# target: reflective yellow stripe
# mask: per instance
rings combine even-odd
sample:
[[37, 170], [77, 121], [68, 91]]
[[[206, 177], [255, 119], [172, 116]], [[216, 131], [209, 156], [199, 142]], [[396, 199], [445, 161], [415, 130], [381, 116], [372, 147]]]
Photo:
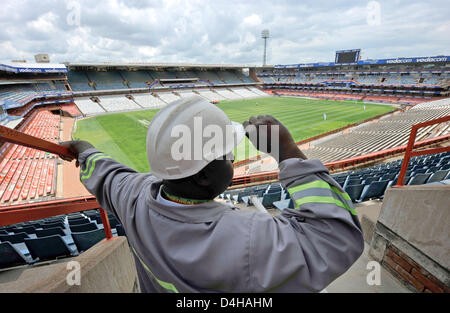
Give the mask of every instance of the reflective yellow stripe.
[[148, 267], [141, 259], [134, 248], [132, 248], [134, 253], [137, 257], [143, 266], [146, 271], [157, 281], [160, 286], [167, 290], [169, 290], [175, 293], [179, 293], [175, 286], [173, 284], [162, 281], [157, 278], [151, 271]]
[[93, 171], [95, 170], [96, 162], [101, 159], [108, 159], [112, 158], [104, 155], [99, 155], [94, 158], [93, 157], [93, 161], [88, 173], [80, 178], [83, 183], [84, 183], [85, 180], [89, 179], [92, 175]]
[[320, 203], [333, 204], [346, 209], [352, 214], [357, 216], [356, 210], [352, 209], [341, 201], [332, 197], [314, 196], [310, 196], [308, 197], [304, 197], [295, 201], [296, 205], [296, 208], [298, 205], [298, 207], [304, 204], [313, 203]]
[[89, 168], [90, 168], [91, 162], [96, 158], [101, 155], [106, 156], [104, 153], [96, 153], [88, 157], [87, 165], [86, 166], [85, 170], [81, 170], [80, 173], [80, 174], [84, 175], [83, 174], [87, 173]]
[[293, 187], [289, 189], [288, 190], [291, 195], [296, 192], [297, 192], [313, 188], [323, 188], [330, 189], [330, 185], [327, 182], [320, 180], [316, 181], [314, 181], [310, 183], [308, 183], [301, 185]]

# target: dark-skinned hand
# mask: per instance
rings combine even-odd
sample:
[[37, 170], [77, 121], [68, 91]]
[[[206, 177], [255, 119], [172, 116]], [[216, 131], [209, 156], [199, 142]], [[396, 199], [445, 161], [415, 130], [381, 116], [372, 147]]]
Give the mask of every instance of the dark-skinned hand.
[[90, 148], [94, 148], [94, 146], [88, 142], [84, 141], [77, 140], [75, 141], [71, 141], [63, 142], [59, 143], [60, 145], [68, 148], [71, 153], [75, 158], [71, 158], [66, 156], [59, 155], [63, 160], [71, 162], [74, 159], [76, 159], [76, 166], [79, 167], [78, 157], [80, 153], [81, 153]]
[[[298, 147], [287, 128], [279, 121], [271, 115], [260, 115], [257, 117], [252, 116], [249, 120], [244, 122], [243, 125], [246, 131], [246, 135], [257, 149], [262, 152], [270, 154], [273, 157], [280, 163], [284, 160], [291, 158], [296, 158], [307, 159]], [[274, 142], [272, 142], [272, 131], [276, 131], [277, 128], [271, 128], [271, 126], [278, 126], [278, 135], [274, 133]], [[274, 147], [275, 143], [279, 145], [278, 154], [276, 147]], [[264, 131], [264, 126], [266, 127], [267, 131]]]

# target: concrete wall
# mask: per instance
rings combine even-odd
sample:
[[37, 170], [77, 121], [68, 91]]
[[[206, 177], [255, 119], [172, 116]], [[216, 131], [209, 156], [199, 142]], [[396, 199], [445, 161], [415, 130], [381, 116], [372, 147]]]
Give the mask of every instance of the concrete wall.
[[449, 234], [450, 230], [448, 226], [450, 221], [450, 185], [423, 185], [421, 186], [406, 186], [402, 188], [389, 188], [386, 193], [379, 218], [374, 228], [369, 253], [375, 260], [379, 262], [410, 289], [417, 292], [450, 292], [450, 286], [449, 255], [450, 251]]
[[[37, 265], [30, 267], [24, 267], [4, 273], [1, 273], [2, 279], [0, 286], [0, 292], [55, 293], [93, 293], [97, 292], [106, 293], [128, 293], [140, 291], [138, 281], [134, 260], [125, 237], [117, 237], [112, 240], [101, 242], [79, 256], [74, 258], [61, 260], [55, 263], [48, 265]], [[68, 263], [72, 261], [77, 261], [80, 265], [80, 286], [76, 285], [70, 286], [67, 282], [67, 277], [73, 268], [68, 268]]]
[[450, 268], [450, 242], [449, 237], [450, 231], [449, 227], [450, 223], [450, 186], [442, 185], [435, 185], [429, 186], [424, 185], [420, 186], [412, 186], [404, 188], [393, 188], [389, 189], [386, 195], [378, 221], [380, 222], [426, 255], [445, 268]]

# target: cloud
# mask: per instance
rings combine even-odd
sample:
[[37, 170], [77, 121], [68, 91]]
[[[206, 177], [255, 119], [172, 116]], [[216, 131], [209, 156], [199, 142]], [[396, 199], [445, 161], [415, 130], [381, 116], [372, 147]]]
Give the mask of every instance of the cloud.
[[[335, 50], [361, 48], [363, 58], [376, 58], [450, 55], [449, 21], [450, 7], [447, 1], [436, 0], [432, 1], [405, 0], [379, 1], [379, 24], [368, 23], [371, 14], [378, 14], [373, 9], [373, 1], [313, 1], [283, 0], [278, 1], [258, 0], [241, 1], [235, 0], [169, 0], [165, 1], [145, 0], [106, 0], [100, 1], [78, 0], [63, 1], [57, 0], [3, 0], [0, 16], [0, 61], [22, 58], [33, 60], [33, 55], [39, 53], [49, 53], [53, 62], [107, 62], [116, 61], [218, 63], [237, 63], [258, 65], [262, 63], [263, 42], [260, 37], [262, 29], [269, 29], [271, 36], [268, 43], [268, 62], [274, 64], [284, 64], [323, 61], [333, 61]], [[70, 16], [74, 21], [79, 20], [79, 26], [68, 22]]]

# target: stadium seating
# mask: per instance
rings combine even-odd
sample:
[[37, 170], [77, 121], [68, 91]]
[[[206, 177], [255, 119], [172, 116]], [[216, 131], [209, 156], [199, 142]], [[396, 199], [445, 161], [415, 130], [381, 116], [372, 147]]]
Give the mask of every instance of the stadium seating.
[[67, 244], [60, 235], [51, 235], [51, 236], [32, 239], [25, 239], [25, 243], [32, 258], [39, 261], [52, 260], [56, 258], [63, 257], [68, 257], [73, 255], [74, 251], [71, 250]]
[[74, 91], [82, 91], [93, 90], [93, 88], [89, 85], [89, 81], [87, 77], [84, 72], [73, 71], [69, 71], [67, 75], [71, 89]]
[[74, 232], [82, 232], [96, 230], [98, 229], [97, 225], [95, 223], [89, 222], [89, 223], [77, 225], [73, 225], [69, 226], [71, 231]]
[[160, 99], [168, 104], [172, 102], [180, 99], [180, 97], [170, 92], [165, 92], [163, 93], [158, 93], [158, 95]]
[[95, 102], [87, 98], [83, 98], [85, 99], [77, 99], [74, 101], [79, 110], [85, 115], [90, 115], [103, 113], [107, 112], [104, 109]]
[[87, 72], [86, 74], [90, 80], [90, 81], [95, 83], [95, 90], [113, 90], [129, 88], [124, 84], [124, 82], [122, 78], [119, 73], [115, 71], [109, 72]]
[[242, 100], [243, 98], [243, 97], [233, 92], [232, 89], [225, 89], [219, 88], [214, 91], [219, 95], [226, 99], [231, 100]]
[[45, 237], [55, 235], [65, 236], [66, 235], [62, 227], [56, 227], [52, 228], [49, 228], [40, 230], [36, 230], [36, 235], [38, 238], [43, 237]]
[[129, 84], [130, 88], [148, 88], [148, 86], [146, 82], [152, 82], [154, 79], [147, 72], [143, 71], [120, 71], [119, 73]]
[[116, 227], [117, 235], [120, 236], [126, 236], [125, 230], [124, 229], [122, 225], [120, 224], [119, 223]]
[[135, 102], [142, 107], [147, 108], [159, 108], [165, 105], [166, 105], [166, 103], [158, 98], [150, 94], [134, 94], [133, 97]]
[[111, 112], [116, 112], [127, 111], [141, 109], [143, 108], [141, 107], [133, 101], [123, 96], [101, 96], [103, 97], [99, 97], [100, 103], [100, 104], [106, 111]]
[[[444, 99], [417, 105], [411, 109], [382, 119], [375, 123], [364, 124], [357, 128], [353, 129], [348, 133], [326, 140], [314, 145], [310, 149], [303, 151], [309, 158], [319, 158], [323, 163], [350, 158], [407, 144], [409, 138], [411, 126], [424, 121], [438, 118], [450, 114], [450, 99]], [[419, 129], [416, 139], [418, 141], [447, 134], [450, 132], [450, 125], [444, 124], [440, 126], [436, 124]]]
[[24, 255], [9, 242], [1, 242], [0, 245], [0, 269], [9, 268], [24, 265], [26, 265], [28, 262]]
[[72, 236], [75, 244], [77, 248], [80, 253], [87, 250], [103, 239], [106, 238], [105, 233], [103, 229], [96, 229], [98, 230], [94, 230], [82, 232], [72, 232]]
[[[55, 156], [50, 154], [30, 148], [11, 144], [6, 144], [4, 147], [3, 157], [0, 163], [0, 203], [13, 203], [20, 200], [35, 199], [45, 196], [51, 196], [55, 194], [55, 182], [56, 160]], [[59, 142], [59, 131], [60, 117], [44, 110], [34, 114], [20, 131], [49, 141], [55, 142]]]
[[210, 101], [219, 101], [228, 99], [218, 93], [218, 89], [200, 89], [196, 91], [199, 95]]
[[[353, 202], [357, 203], [373, 199], [381, 199], [389, 186], [396, 184], [401, 166], [401, 160], [391, 162], [349, 172], [332, 175], [336, 182], [343, 187], [350, 197]], [[404, 184], [407, 185], [428, 184], [443, 181], [450, 178], [450, 152], [411, 158]], [[234, 190], [226, 191], [218, 197], [238, 203], [244, 203], [247, 205], [252, 205], [251, 196], [257, 196], [264, 206], [269, 207], [273, 206], [281, 210], [293, 206], [289, 201], [290, 197], [287, 191], [278, 184], [273, 184], [269, 186], [265, 185], [257, 186]], [[426, 174], [419, 173], [425, 170]]]

